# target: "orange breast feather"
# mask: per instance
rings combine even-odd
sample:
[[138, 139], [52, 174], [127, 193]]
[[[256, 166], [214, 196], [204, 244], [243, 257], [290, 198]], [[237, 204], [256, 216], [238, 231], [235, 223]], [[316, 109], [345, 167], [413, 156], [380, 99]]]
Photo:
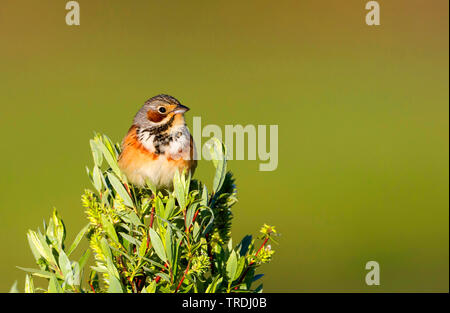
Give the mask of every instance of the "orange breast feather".
[[137, 131], [136, 126], [132, 126], [124, 139], [122, 143], [122, 152], [119, 158], [118, 162], [119, 166], [122, 170], [126, 174], [134, 169], [142, 166], [146, 163], [152, 160], [156, 160], [159, 156], [147, 150], [137, 138]]
[[194, 144], [191, 135], [190, 146], [190, 151], [185, 151], [181, 153], [181, 157], [172, 157], [164, 154], [158, 155], [146, 149], [138, 139], [136, 126], [132, 126], [122, 143], [122, 152], [119, 157], [118, 164], [120, 168], [128, 178], [129, 181], [137, 185], [143, 185], [146, 179], [153, 180], [155, 184], [171, 185], [174, 173], [177, 169], [180, 173], [184, 170], [190, 170], [192, 175], [195, 170], [197, 163], [194, 156]]

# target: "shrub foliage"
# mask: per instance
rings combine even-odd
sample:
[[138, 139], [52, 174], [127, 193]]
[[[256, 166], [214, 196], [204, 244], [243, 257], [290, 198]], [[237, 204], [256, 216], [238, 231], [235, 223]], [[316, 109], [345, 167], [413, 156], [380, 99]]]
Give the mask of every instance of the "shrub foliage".
[[[275, 228], [264, 224], [258, 241], [247, 235], [237, 245], [233, 244], [231, 237], [232, 206], [237, 202], [236, 187], [232, 173], [227, 170], [225, 146], [214, 138], [209, 147], [211, 159], [215, 168], [215, 174], [211, 193], [200, 181], [191, 178], [189, 173], [175, 173], [173, 191], [158, 190], [148, 182], [146, 188], [139, 188], [130, 184], [118, 168], [117, 158], [120, 153], [120, 145], [112, 143], [108, 136], [97, 134], [90, 142], [94, 163], [93, 169], [86, 169], [95, 191], [86, 190], [81, 199], [89, 222], [78, 234], [69, 247], [65, 245], [66, 230], [63, 222], [55, 209], [48, 223], [44, 223], [43, 232], [30, 230], [27, 235], [30, 247], [38, 265], [38, 269], [20, 268], [26, 271], [25, 292], [32, 293], [36, 292], [117, 293], [177, 293], [198, 292], [203, 293], [226, 292], [262, 292], [262, 285], [258, 280], [264, 275], [255, 273], [259, 266], [270, 261], [274, 252], [268, 242], [276, 233]], [[73, 254], [84, 237], [88, 240], [89, 246], [79, 259], [73, 260]], [[33, 278], [37, 276], [48, 279], [47, 288], [35, 288]], [[18, 291], [15, 284], [11, 291]]]

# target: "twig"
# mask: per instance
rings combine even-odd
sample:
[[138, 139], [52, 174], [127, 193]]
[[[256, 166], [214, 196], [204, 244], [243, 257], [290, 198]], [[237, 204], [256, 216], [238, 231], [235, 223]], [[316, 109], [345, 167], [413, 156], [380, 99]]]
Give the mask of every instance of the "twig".
[[261, 250], [265, 245], [267, 242], [269, 238], [268, 236], [264, 241], [260, 248], [258, 250], [256, 254], [254, 255], [257, 256]]
[[[155, 278], [155, 282], [158, 283], [160, 281], [161, 277], [162, 276], [158, 276]], [[165, 268], [167, 268], [168, 264], [167, 266], [167, 261], [164, 265]], [[164, 272], [164, 269], [161, 271]]]
[[185, 278], [190, 267], [190, 263], [191, 261], [190, 258], [186, 269], [183, 275], [183, 276], [180, 281], [175, 291], [176, 294], [177, 292], [181, 286]]
[[[244, 272], [241, 276], [236, 287], [233, 289], [237, 290], [239, 286], [242, 282], [248, 272], [250, 268], [255, 262], [256, 261], [251, 261], [248, 266]], [[267, 242], [269, 238], [270, 237], [267, 237], [262, 244], [256, 253], [255, 256], [257, 256], [261, 250], [265, 245]]]

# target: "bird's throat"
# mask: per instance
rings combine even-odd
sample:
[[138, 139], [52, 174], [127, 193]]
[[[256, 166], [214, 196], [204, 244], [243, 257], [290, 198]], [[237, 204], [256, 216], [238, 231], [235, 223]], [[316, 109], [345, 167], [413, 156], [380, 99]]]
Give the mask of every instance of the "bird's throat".
[[183, 141], [184, 137], [188, 134], [187, 128], [184, 122], [184, 118], [179, 119], [178, 120], [174, 114], [166, 123], [155, 126], [148, 128], [137, 128], [137, 138], [147, 150], [158, 155], [163, 154], [167, 151], [171, 150], [178, 145], [178, 142]]

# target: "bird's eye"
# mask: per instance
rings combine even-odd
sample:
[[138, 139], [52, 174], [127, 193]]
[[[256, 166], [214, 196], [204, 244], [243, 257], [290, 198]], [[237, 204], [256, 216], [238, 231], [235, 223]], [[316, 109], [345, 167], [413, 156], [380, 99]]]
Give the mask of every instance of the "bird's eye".
[[163, 113], [162, 114], [166, 113], [166, 108], [164, 107], [159, 107], [158, 109], [159, 113]]

